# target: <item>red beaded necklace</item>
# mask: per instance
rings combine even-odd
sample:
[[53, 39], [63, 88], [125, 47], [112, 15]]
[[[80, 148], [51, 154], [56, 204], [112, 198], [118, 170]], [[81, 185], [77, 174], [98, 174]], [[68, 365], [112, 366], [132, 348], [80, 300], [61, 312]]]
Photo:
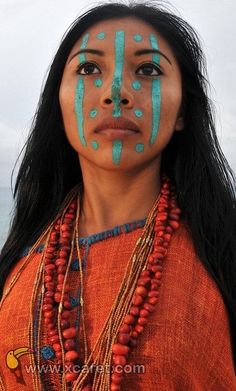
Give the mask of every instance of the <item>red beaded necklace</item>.
[[[110, 391], [120, 391], [124, 373], [119, 369], [127, 365], [130, 350], [136, 346], [138, 337], [144, 330], [148, 322], [148, 318], [154, 310], [159, 298], [159, 291], [163, 268], [162, 264], [167, 253], [167, 249], [173, 233], [179, 226], [180, 214], [181, 212], [177, 205], [175, 189], [167, 177], [163, 177], [160, 195], [158, 203], [154, 229], [155, 233], [152, 251], [148, 257], [145, 269], [140, 273], [128, 312], [124, 317], [119, 329], [116, 340], [112, 347], [112, 359], [113, 369], [110, 384]], [[77, 371], [73, 370], [79, 357], [76, 341], [77, 329], [70, 322], [72, 306], [69, 300], [69, 286], [66, 282], [66, 275], [71, 255], [72, 239], [76, 219], [77, 201], [74, 199], [61, 217], [57, 219], [51, 231], [44, 253], [44, 279], [43, 318], [47, 333], [48, 341], [53, 347], [58, 364], [63, 365], [62, 356], [64, 352], [64, 365], [71, 370], [64, 375], [67, 382], [75, 382], [79, 375]], [[78, 389], [86, 391], [92, 390], [92, 382]], [[60, 324], [58, 325], [58, 312], [60, 312]], [[61, 339], [59, 329], [61, 332]]]

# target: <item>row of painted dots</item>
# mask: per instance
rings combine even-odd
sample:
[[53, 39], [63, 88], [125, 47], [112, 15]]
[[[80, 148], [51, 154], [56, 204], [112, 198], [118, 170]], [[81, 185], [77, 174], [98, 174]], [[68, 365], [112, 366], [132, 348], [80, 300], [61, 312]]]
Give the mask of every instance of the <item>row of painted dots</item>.
[[[141, 83], [137, 80], [132, 83], [132, 87], [136, 90], [139, 90], [141, 87]], [[138, 143], [135, 147], [136, 152], [141, 152], [144, 150], [144, 146], [142, 143]], [[142, 36], [139, 34], [137, 34], [133, 36], [133, 37], [136, 42], [138, 42], [142, 41]], [[100, 79], [96, 79], [94, 82], [95, 86], [98, 87], [98, 88], [102, 86], [102, 80]], [[96, 117], [98, 111], [96, 110], [98, 109], [92, 109], [90, 113], [90, 117], [92, 118]], [[106, 34], [103, 32], [99, 32], [101, 33], [97, 34], [97, 38], [101, 40], [105, 38]], [[134, 112], [137, 117], [141, 117], [143, 114], [141, 110], [137, 109]], [[92, 141], [92, 147], [96, 150], [98, 149], [99, 145], [97, 141]]]

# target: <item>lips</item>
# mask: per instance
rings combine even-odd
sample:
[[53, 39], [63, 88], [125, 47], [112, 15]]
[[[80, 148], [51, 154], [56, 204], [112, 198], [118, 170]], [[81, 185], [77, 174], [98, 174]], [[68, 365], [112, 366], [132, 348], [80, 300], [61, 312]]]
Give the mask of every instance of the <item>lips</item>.
[[131, 134], [138, 133], [140, 132], [138, 127], [133, 121], [123, 118], [105, 118], [95, 129], [95, 133], [108, 133], [108, 132], [112, 134]]

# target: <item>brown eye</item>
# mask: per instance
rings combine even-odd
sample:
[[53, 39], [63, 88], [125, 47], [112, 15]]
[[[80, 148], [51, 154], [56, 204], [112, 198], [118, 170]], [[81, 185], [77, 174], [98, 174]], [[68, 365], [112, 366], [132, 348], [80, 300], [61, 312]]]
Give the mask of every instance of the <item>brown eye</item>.
[[99, 73], [100, 73], [100, 71], [98, 67], [95, 63], [89, 62], [87, 62], [80, 65], [79, 65], [76, 71], [77, 74], [86, 75], [94, 74]]
[[140, 75], [149, 76], [159, 76], [163, 74], [159, 67], [155, 64], [151, 63], [144, 63], [146, 64], [142, 64], [137, 70], [136, 73]]

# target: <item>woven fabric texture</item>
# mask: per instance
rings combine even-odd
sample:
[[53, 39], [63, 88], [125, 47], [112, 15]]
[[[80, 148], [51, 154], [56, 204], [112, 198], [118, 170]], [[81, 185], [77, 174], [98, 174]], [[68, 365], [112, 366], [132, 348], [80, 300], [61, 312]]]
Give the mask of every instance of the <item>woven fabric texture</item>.
[[[131, 353], [130, 360], [133, 364], [143, 365], [144, 373], [126, 373], [121, 391], [149, 391], [153, 390], [164, 391], [236, 391], [236, 380], [234, 372], [230, 336], [229, 322], [225, 306], [218, 288], [196, 256], [188, 229], [183, 223], [173, 236], [164, 265], [162, 284], [160, 291], [160, 298], [155, 311], [150, 317], [144, 332], [139, 339], [137, 347]], [[132, 232], [116, 236], [94, 244], [90, 248], [84, 271], [84, 299], [85, 321], [89, 351], [94, 346], [120, 286], [128, 260], [143, 229], [139, 228]], [[32, 380], [32, 375], [28, 369], [30, 364], [29, 354], [22, 355], [19, 360], [21, 365], [15, 370], [10, 370], [6, 364], [6, 354], [11, 350], [29, 346], [28, 336], [30, 323], [29, 305], [36, 273], [39, 264], [40, 254], [35, 254], [21, 274], [9, 295], [5, 300], [0, 312], [0, 333], [1, 337], [0, 350], [0, 373], [3, 384], [0, 388], [10, 391], [31, 391], [35, 389]], [[80, 277], [78, 272], [74, 272], [71, 281], [72, 289], [76, 289], [76, 279]], [[21, 259], [9, 277], [7, 285], [25, 259]]]

